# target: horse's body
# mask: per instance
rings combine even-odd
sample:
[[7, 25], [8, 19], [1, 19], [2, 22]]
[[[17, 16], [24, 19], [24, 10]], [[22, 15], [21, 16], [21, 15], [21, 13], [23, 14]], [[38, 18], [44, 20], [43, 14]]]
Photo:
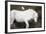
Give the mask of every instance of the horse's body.
[[28, 21], [32, 19], [34, 19], [35, 23], [36, 21], [37, 23], [38, 13], [32, 9], [29, 9], [24, 11], [12, 10], [10, 16], [11, 20], [10, 21], [12, 25], [13, 22], [15, 18], [17, 22], [25, 22], [26, 24], [26, 28], [30, 27], [29, 26]]

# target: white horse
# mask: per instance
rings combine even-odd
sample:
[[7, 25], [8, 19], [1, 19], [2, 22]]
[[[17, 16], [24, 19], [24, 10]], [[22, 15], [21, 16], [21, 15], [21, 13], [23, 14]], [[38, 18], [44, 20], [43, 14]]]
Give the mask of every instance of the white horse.
[[15, 18], [17, 22], [23, 22], [21, 23], [25, 22], [26, 26], [26, 28], [29, 28], [29, 24], [28, 21], [32, 19], [34, 19], [34, 20], [36, 23], [38, 18], [38, 14], [35, 10], [31, 9], [27, 9], [29, 10], [22, 11], [16, 10], [12, 10], [10, 14], [10, 19], [11, 17], [10, 21], [12, 25], [13, 22]]

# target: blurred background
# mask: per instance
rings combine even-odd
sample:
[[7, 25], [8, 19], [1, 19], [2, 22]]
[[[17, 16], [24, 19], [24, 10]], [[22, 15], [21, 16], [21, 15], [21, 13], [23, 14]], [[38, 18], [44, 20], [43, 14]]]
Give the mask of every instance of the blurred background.
[[[33, 19], [27, 22], [29, 22], [29, 28], [40, 28], [42, 23], [41, 19], [42, 21], [42, 16], [41, 18], [42, 14], [42, 7], [40, 6], [33, 6], [21, 5], [10, 5], [10, 10], [15, 10], [24, 11], [28, 9], [34, 9], [38, 14], [38, 22], [36, 23]], [[18, 23], [16, 20], [16, 18], [11, 26], [11, 29], [14, 29], [25, 28], [26, 26], [25, 22], [21, 23]], [[22, 7], [26, 8], [23, 10]]]

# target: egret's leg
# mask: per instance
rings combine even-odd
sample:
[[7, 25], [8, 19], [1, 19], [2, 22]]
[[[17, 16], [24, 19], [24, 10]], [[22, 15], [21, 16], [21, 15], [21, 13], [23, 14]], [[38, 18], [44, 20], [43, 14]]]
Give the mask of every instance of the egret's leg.
[[29, 28], [29, 24], [27, 20], [25, 18], [26, 28]]

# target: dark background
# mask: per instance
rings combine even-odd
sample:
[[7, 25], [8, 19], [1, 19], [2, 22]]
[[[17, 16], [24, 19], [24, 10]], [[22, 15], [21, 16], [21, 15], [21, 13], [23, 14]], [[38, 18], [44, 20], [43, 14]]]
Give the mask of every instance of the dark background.
[[[20, 5], [10, 5], [10, 9], [11, 8], [10, 10], [15, 10], [13, 9], [21, 11], [25, 11], [21, 9], [23, 8], [20, 8], [23, 6], [25, 9], [26, 10], [30, 8], [30, 9], [34, 9], [38, 14], [38, 22], [36, 23], [33, 19], [27, 22], [29, 22], [29, 28], [40, 28], [42, 25], [42, 20], [41, 22], [42, 18], [42, 7], [40, 6], [32, 6]], [[18, 23], [16, 20], [16, 18], [11, 26], [11, 29], [14, 29], [25, 28], [26, 26], [25, 22], [21, 23]]]

